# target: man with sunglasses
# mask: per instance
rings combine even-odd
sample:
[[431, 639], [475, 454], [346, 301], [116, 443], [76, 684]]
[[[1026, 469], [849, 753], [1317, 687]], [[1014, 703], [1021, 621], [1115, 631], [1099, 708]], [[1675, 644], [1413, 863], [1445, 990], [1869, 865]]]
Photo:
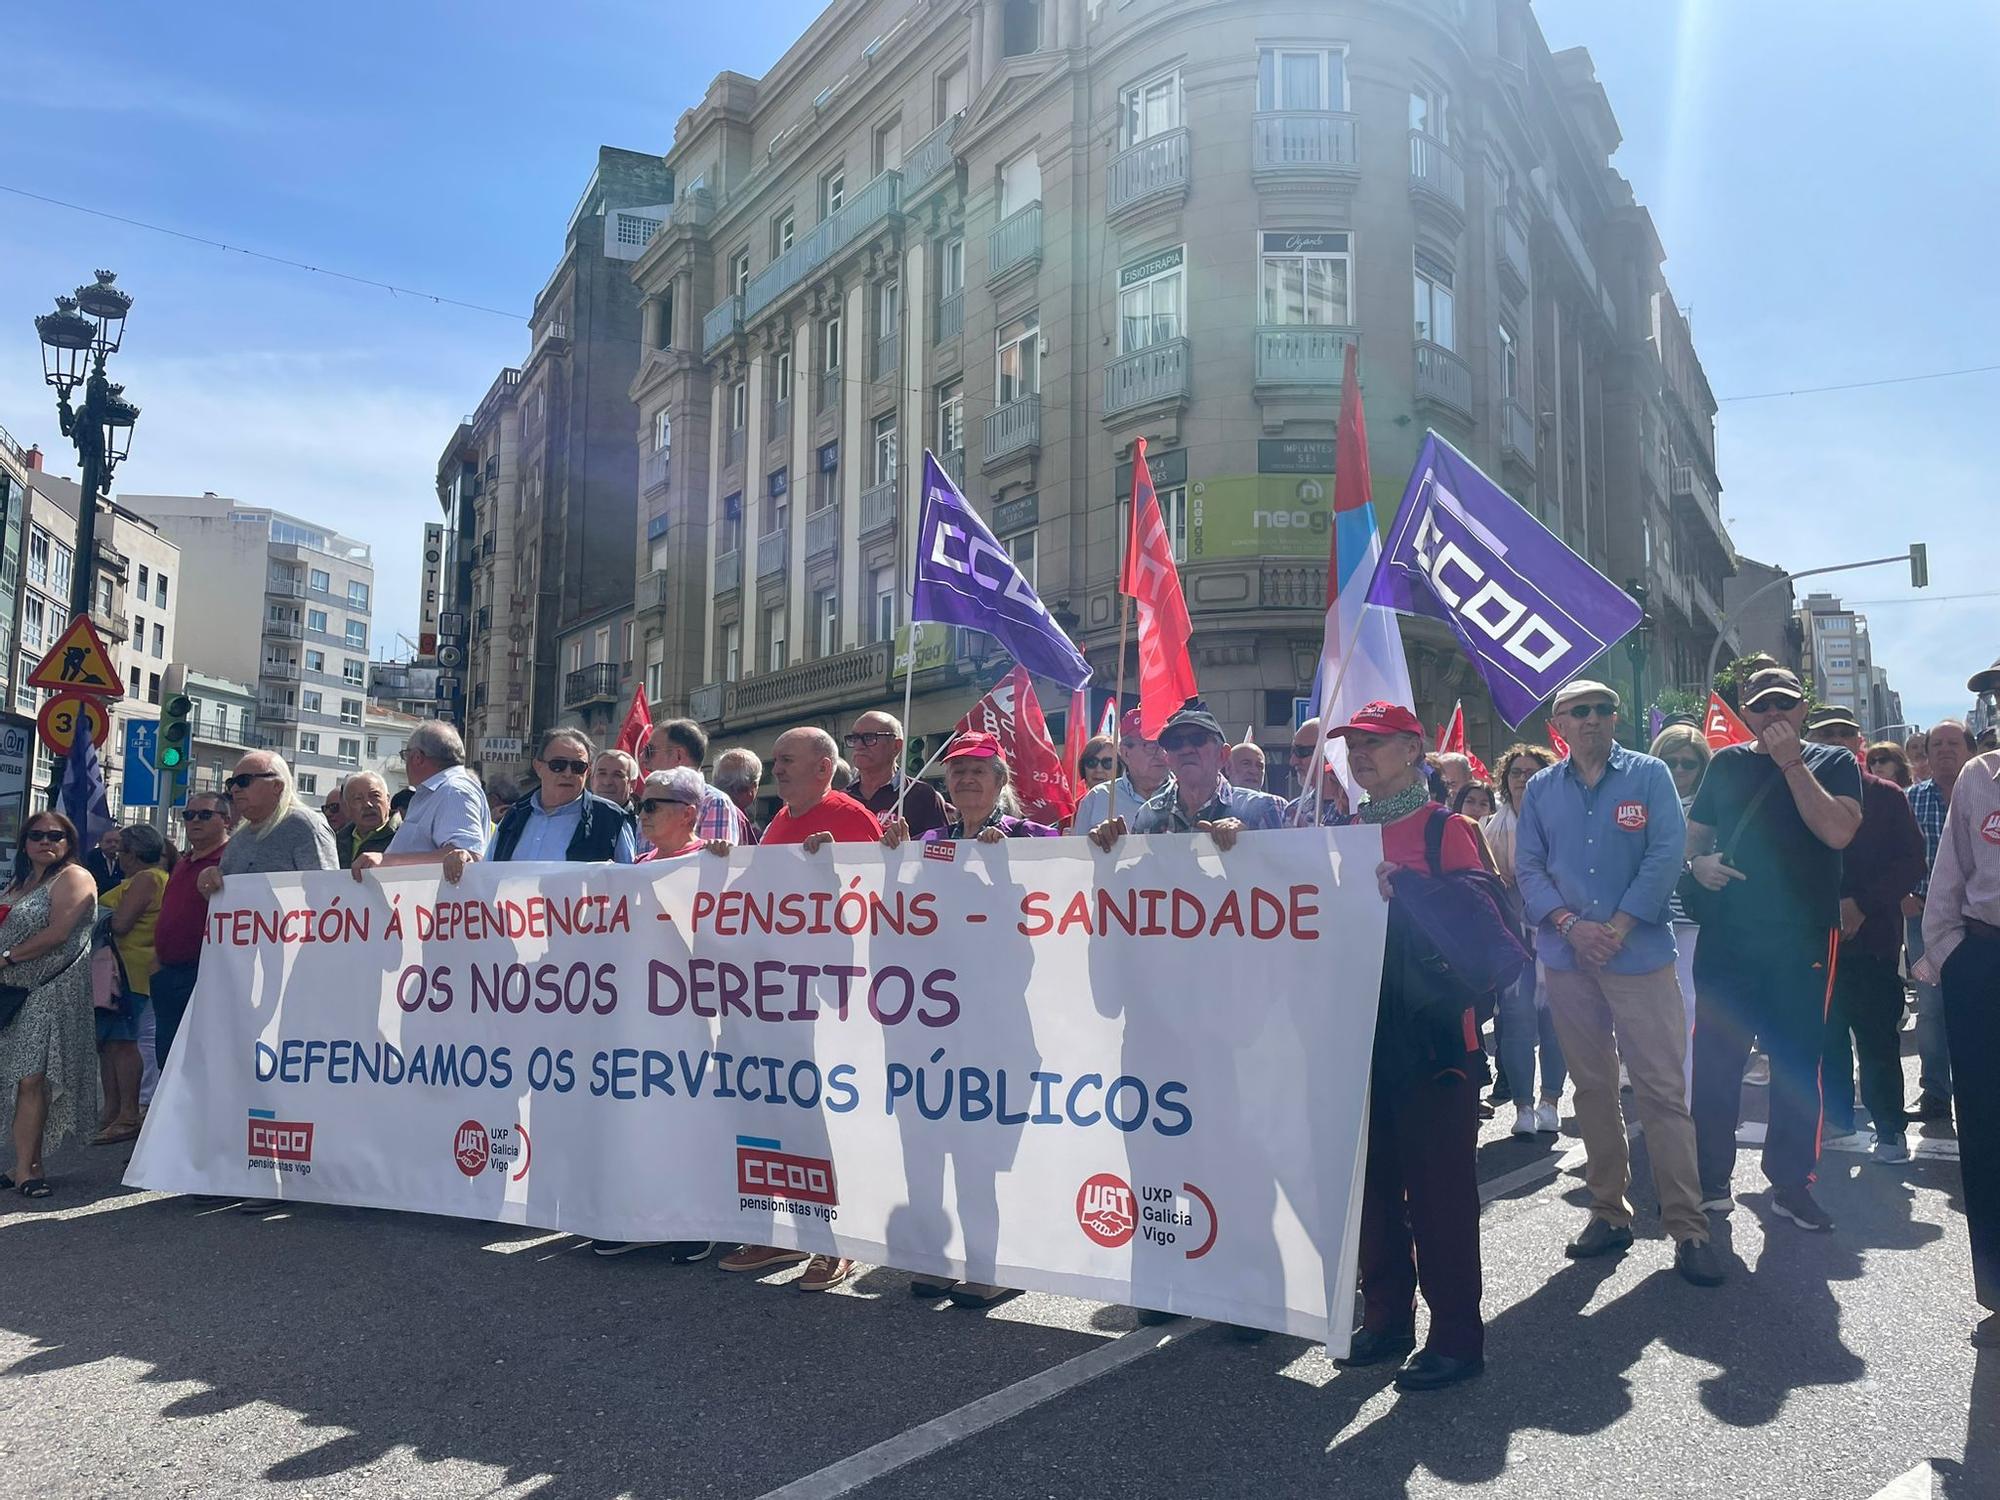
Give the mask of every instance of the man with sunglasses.
[[[1280, 798], [1265, 792], [1234, 786], [1221, 774], [1228, 742], [1219, 722], [1199, 698], [1189, 700], [1163, 727], [1158, 742], [1172, 772], [1164, 785], [1135, 812], [1130, 821], [1132, 831], [1139, 834], [1198, 831], [1211, 833], [1219, 848], [1228, 848], [1239, 832], [1280, 828], [1286, 806]], [[1125, 818], [1110, 819], [1111, 839], [1124, 830]]]
[[1716, 751], [1689, 814], [1686, 852], [1695, 882], [1715, 895], [1702, 919], [1694, 966], [1697, 1000], [1692, 1093], [1704, 1209], [1725, 1214], [1730, 1208], [1743, 1072], [1753, 1036], [1770, 1058], [1769, 1120], [1762, 1158], [1775, 1212], [1808, 1231], [1828, 1231], [1834, 1222], [1809, 1192], [1817, 1164], [1822, 1108], [1820, 1069], [1841, 917], [1842, 854], [1862, 826], [1861, 767], [1846, 749], [1804, 742], [1805, 695], [1797, 676], [1775, 665], [1753, 672], [1741, 692], [1742, 715], [1755, 740]]
[[[532, 762], [540, 784], [534, 793], [513, 805], [494, 832], [484, 854], [492, 861], [545, 862], [633, 863], [636, 852], [632, 818], [628, 810], [586, 789], [594, 746], [580, 729], [560, 728], [545, 731]], [[454, 861], [448, 854], [445, 867], [446, 879], [455, 880]]]
[[1675, 1268], [1695, 1286], [1718, 1286], [1725, 1277], [1701, 1204], [1694, 1129], [1684, 1091], [1689, 1029], [1677, 971], [1670, 903], [1682, 866], [1686, 824], [1673, 778], [1665, 763], [1616, 742], [1620, 696], [1603, 683], [1578, 679], [1555, 694], [1554, 713], [1570, 749], [1568, 758], [1533, 774], [1520, 799], [1513, 857], [1517, 886], [1546, 977], [1548, 1005], [1564, 1060], [1575, 1082], [1575, 1119], [1584, 1144], [1591, 1219], [1565, 1250], [1574, 1260], [1622, 1253], [1633, 1245], [1629, 1148], [1619, 1079], [1621, 1063], [1630, 1077], [1634, 1106], [1645, 1133], [1664, 1228], [1675, 1242]]
[[196, 982], [209, 899], [197, 888], [202, 873], [216, 867], [225, 852], [230, 828], [230, 799], [218, 791], [189, 792], [182, 815], [186, 832], [187, 854], [176, 862], [163, 892], [154, 935], [155, 954], [159, 965], [152, 977], [151, 997], [156, 1019], [155, 1050], [158, 1066], [164, 1068]]
[[1169, 780], [1167, 757], [1157, 741], [1144, 737], [1139, 709], [1125, 711], [1119, 722], [1118, 754], [1125, 771], [1114, 780], [1091, 788], [1080, 802], [1071, 823], [1072, 832], [1089, 833], [1116, 812], [1129, 819], [1141, 804], [1158, 792]]
[[920, 841], [927, 832], [945, 827], [951, 816], [942, 796], [927, 783], [910, 778], [904, 770], [905, 740], [903, 726], [892, 714], [872, 710], [857, 716], [845, 738], [845, 746], [856, 780], [846, 791], [880, 820], [896, 813], [900, 795], [902, 820], [910, 837]]
[[[1316, 716], [1307, 720], [1295, 731], [1290, 749], [1292, 767], [1301, 790], [1299, 795], [1286, 805], [1282, 827], [1330, 827], [1345, 826], [1356, 821], [1350, 810], [1346, 791], [1327, 753], [1331, 747], [1322, 737], [1322, 720]], [[1320, 784], [1315, 795], [1311, 769], [1315, 755], [1320, 755]]]

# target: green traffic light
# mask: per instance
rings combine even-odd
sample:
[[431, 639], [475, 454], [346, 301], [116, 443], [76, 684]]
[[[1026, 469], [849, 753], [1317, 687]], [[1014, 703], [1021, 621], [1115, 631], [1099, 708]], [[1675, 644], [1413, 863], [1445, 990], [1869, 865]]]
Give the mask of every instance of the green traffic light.
[[159, 763], [162, 768], [171, 770], [180, 766], [184, 760], [184, 752], [177, 746], [168, 745], [162, 748], [159, 757]]

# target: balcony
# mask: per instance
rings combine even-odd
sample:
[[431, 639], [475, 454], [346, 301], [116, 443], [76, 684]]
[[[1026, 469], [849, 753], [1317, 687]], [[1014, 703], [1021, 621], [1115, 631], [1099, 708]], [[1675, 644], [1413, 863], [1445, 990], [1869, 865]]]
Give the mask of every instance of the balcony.
[[1602, 284], [1582, 233], [1561, 197], [1551, 192], [1547, 200], [1550, 213], [1550, 221], [1571, 265], [1588, 296], [1596, 301], [1609, 327], [1615, 332], [1618, 326], [1616, 308], [1607, 288]]
[[744, 297], [740, 294], [734, 294], [723, 299], [704, 316], [702, 328], [704, 358], [710, 357], [719, 345], [742, 331], [744, 319]]
[[1170, 206], [1184, 202], [1188, 194], [1191, 150], [1189, 132], [1183, 127], [1155, 136], [1119, 152], [1110, 162], [1106, 187], [1106, 214], [1114, 219], [1127, 212], [1147, 207]]
[[1041, 444], [1041, 405], [1038, 393], [1023, 397], [999, 407], [983, 419], [983, 443], [984, 463], [990, 466], [1017, 454], [1038, 451]]
[[261, 720], [278, 723], [299, 723], [300, 711], [296, 705], [277, 700], [260, 698], [258, 705], [258, 715]]
[[874, 377], [879, 380], [894, 374], [899, 367], [899, 340], [894, 331], [876, 339], [873, 369]]
[[1663, 600], [1674, 607], [1684, 619], [1696, 624], [1697, 618], [1688, 581], [1670, 568], [1659, 566], [1657, 562], [1650, 575], [1651, 592], [1654, 603]]
[[955, 155], [951, 148], [952, 141], [963, 119], [962, 111], [948, 118], [905, 156], [900, 167], [903, 197], [907, 200], [945, 173], [955, 162]]
[[303, 578], [273, 573], [267, 576], [266, 593], [287, 598], [305, 598], [306, 588]]
[[789, 531], [777, 531], [759, 537], [757, 552], [757, 575], [759, 579], [785, 575], [789, 564]]
[[1465, 209], [1465, 184], [1463, 168], [1457, 158], [1443, 142], [1425, 132], [1412, 130], [1410, 134], [1411, 150], [1411, 190], [1413, 198], [1421, 202], [1427, 201], [1446, 210], [1456, 225], [1463, 225]]
[[619, 697], [620, 671], [616, 663], [606, 662], [583, 667], [569, 672], [564, 677], [563, 702], [565, 709], [574, 708], [597, 702], [615, 701]]
[[1309, 566], [1264, 567], [1260, 574], [1259, 603], [1262, 608], [1309, 610], [1317, 614], [1323, 613], [1326, 606], [1326, 568]]
[[1529, 412], [1516, 399], [1508, 398], [1501, 403], [1500, 444], [1503, 457], [1518, 461], [1532, 474], [1536, 463], [1536, 424]]
[[[299, 641], [303, 639], [305, 633], [303, 625], [299, 621], [283, 620], [266, 620], [263, 634], [269, 639]], [[120, 621], [125, 617], [119, 616]]]
[[1042, 255], [1042, 203], [1037, 199], [1001, 221], [990, 233], [988, 252], [988, 287], [992, 289], [1017, 276], [1026, 276], [1039, 268]]
[[1706, 584], [1696, 577], [1690, 577], [1687, 581], [1688, 591], [1694, 604], [1697, 618], [1703, 619], [1719, 632], [1726, 628], [1727, 622], [1720, 603]]
[[1105, 368], [1104, 417], [1109, 420], [1135, 410], [1188, 399], [1190, 380], [1189, 342], [1185, 337], [1167, 340], [1110, 362]]
[[1676, 499], [1685, 502], [1698, 513], [1725, 552], [1734, 558], [1734, 552], [1719, 514], [1719, 502], [1700, 469], [1693, 465], [1681, 464], [1673, 467], [1671, 473], [1671, 492]]
[[1669, 492], [1669, 463], [1665, 444], [1656, 437], [1649, 440], [1643, 434], [1640, 441], [1640, 458], [1642, 472], [1657, 494], [1664, 498]]
[[731, 592], [740, 588], [742, 572], [742, 556], [740, 551], [732, 550], [718, 555], [715, 562], [714, 590], [718, 594]]
[[819, 414], [837, 408], [844, 387], [840, 367], [822, 369], [814, 374], [814, 411]]
[[721, 721], [726, 684], [717, 682], [699, 685], [692, 690], [689, 699], [689, 716], [700, 722], [711, 723]]
[[732, 720], [756, 718], [769, 713], [806, 714], [823, 708], [843, 708], [889, 687], [892, 650], [890, 641], [790, 666], [726, 685], [722, 717]]
[[482, 559], [494, 557], [497, 549], [497, 536], [495, 531], [488, 530], [481, 537], [478, 554]]
[[1455, 353], [1432, 342], [1420, 340], [1415, 345], [1416, 367], [1415, 392], [1418, 400], [1436, 403], [1468, 418], [1472, 415], [1471, 371], [1465, 361]]
[[961, 290], [940, 298], [937, 310], [935, 341], [941, 343], [962, 335], [964, 314], [964, 294]]
[[1321, 185], [1359, 177], [1355, 115], [1341, 112], [1288, 110], [1261, 112], [1253, 116], [1253, 176], [1260, 187], [1299, 182]]
[[834, 554], [839, 545], [841, 512], [837, 505], [830, 505], [808, 515], [806, 519], [806, 556], [809, 561]]
[[1530, 289], [1529, 269], [1530, 261], [1525, 231], [1509, 212], [1502, 210], [1495, 213], [1495, 243], [1503, 290], [1514, 300], [1525, 299]]
[[[94, 609], [90, 612], [93, 623], [104, 638], [113, 643], [121, 643], [130, 638], [130, 626], [128, 614], [114, 613], [99, 609]], [[293, 624], [292, 629], [296, 631], [298, 627]]]
[[965, 481], [966, 456], [963, 447], [954, 447], [937, 455], [940, 465], [953, 484], [963, 493]]
[[899, 513], [899, 484], [895, 477], [864, 490], [860, 497], [860, 535], [865, 538], [895, 527]]
[[732, 427], [725, 430], [724, 443], [724, 466], [735, 466], [743, 463], [747, 445], [747, 427]]
[[635, 610], [643, 613], [667, 608], [670, 600], [668, 573], [662, 569], [655, 569], [639, 575], [635, 592]]
[[1265, 325], [1255, 329], [1254, 383], [1260, 388], [1337, 390], [1343, 378], [1346, 348], [1358, 343], [1359, 330], [1352, 327], [1325, 325]]
[[670, 475], [670, 449], [651, 448], [643, 452], [641, 466], [641, 493], [651, 493], [667, 487]]
[[[744, 319], [756, 317], [805, 281], [812, 273], [873, 230], [878, 222], [900, 213], [903, 173], [894, 170], [881, 173], [845, 204], [749, 280], [738, 302], [738, 327]], [[706, 343], [704, 353], [714, 345]]]

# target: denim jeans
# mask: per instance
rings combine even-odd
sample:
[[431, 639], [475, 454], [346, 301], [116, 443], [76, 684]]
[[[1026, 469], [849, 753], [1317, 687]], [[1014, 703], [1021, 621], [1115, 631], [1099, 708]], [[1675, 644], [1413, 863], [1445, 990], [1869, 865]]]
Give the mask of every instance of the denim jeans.
[[[1500, 1059], [1516, 1103], [1534, 1104], [1539, 1099], [1560, 1099], [1567, 1077], [1566, 1065], [1550, 1012], [1545, 1004], [1538, 1004], [1538, 965], [1531, 962], [1518, 981], [1500, 993], [1498, 1022]], [[1536, 1045], [1540, 1044], [1541, 1080], [1539, 1095], [1535, 1088]]]
[[[1915, 1039], [1920, 1061], [1919, 1084], [1921, 1093], [1939, 1099], [1949, 1099], [1952, 1094], [1952, 1072], [1945, 1025], [1941, 986], [1913, 982], [1916, 996]], [[1925, 952], [1922, 916], [1906, 918], [1905, 962], [1912, 971]]]

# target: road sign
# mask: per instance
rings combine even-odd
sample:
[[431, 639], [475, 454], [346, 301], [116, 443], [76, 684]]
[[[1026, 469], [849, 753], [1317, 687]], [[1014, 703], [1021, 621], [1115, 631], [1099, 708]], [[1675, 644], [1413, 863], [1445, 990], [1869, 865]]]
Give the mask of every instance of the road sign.
[[44, 743], [54, 755], [67, 757], [74, 743], [80, 714], [88, 714], [92, 744], [102, 746], [109, 735], [109, 720], [104, 704], [96, 697], [84, 697], [72, 694], [49, 699], [42, 707], [37, 719], [37, 726]]
[[124, 759], [122, 789], [123, 805], [129, 808], [156, 806], [158, 799], [157, 751], [159, 724], [158, 720], [129, 718], [124, 723]]
[[1315, 711], [1313, 699], [1309, 697], [1295, 696], [1292, 701], [1293, 730], [1295, 734], [1312, 717]]
[[123, 697], [124, 691], [118, 673], [88, 616], [80, 616], [74, 619], [27, 679], [28, 685], [61, 694], [81, 694], [112, 698]]

